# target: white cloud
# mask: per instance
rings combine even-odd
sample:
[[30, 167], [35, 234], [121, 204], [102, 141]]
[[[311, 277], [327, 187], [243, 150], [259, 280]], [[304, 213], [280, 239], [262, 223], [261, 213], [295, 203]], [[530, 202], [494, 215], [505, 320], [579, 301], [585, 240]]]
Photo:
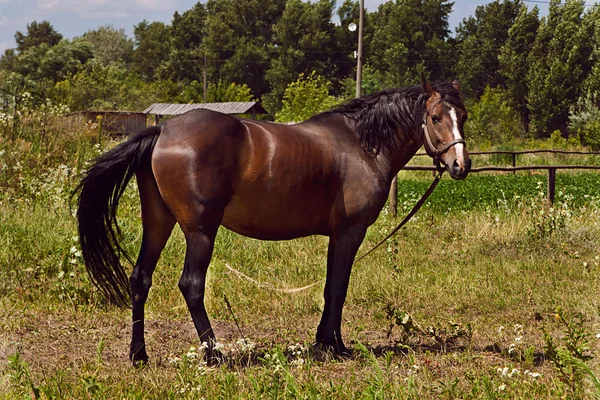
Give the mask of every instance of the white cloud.
[[159, 0], [136, 0], [136, 3], [140, 6], [146, 9], [155, 10], [164, 10], [172, 8], [172, 4], [170, 4], [167, 2]]
[[38, 3], [38, 5], [41, 9], [46, 10], [53, 10], [58, 5], [59, 1], [60, 0], [39, 0]]
[[134, 1], [110, 0], [37, 0], [37, 8], [38, 12], [49, 13], [73, 12], [80, 17], [85, 18], [94, 18], [94, 19], [107, 17], [118, 18], [124, 18], [136, 15], [139, 11], [139, 5], [153, 9], [163, 9], [168, 6], [167, 2], [162, 2], [158, 0], [138, 0]]

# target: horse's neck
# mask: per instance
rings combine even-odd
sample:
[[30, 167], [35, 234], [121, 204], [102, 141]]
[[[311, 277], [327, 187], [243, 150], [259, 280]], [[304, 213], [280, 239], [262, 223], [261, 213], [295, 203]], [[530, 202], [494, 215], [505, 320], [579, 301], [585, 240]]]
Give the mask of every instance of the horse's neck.
[[413, 140], [402, 143], [399, 145], [398, 149], [383, 148], [377, 157], [377, 161], [383, 174], [384, 174], [389, 181], [398, 174], [398, 173], [410, 160], [414, 156], [421, 146], [421, 143]]

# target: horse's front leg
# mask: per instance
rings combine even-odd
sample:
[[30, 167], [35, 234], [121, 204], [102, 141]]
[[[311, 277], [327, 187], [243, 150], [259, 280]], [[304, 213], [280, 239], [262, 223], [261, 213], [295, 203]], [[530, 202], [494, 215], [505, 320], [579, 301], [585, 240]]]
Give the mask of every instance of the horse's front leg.
[[205, 358], [209, 366], [223, 362], [223, 355], [214, 347], [216, 340], [205, 307], [204, 302], [206, 275], [212, 254], [216, 232], [218, 225], [216, 227], [211, 227], [208, 231], [205, 229], [201, 229], [185, 232], [187, 247], [186, 252], [184, 269], [179, 282], [179, 287], [184, 297], [190, 312], [201, 343], [206, 343]]
[[352, 265], [356, 254], [365, 236], [366, 228], [360, 227], [355, 227], [338, 231], [335, 235], [330, 237], [327, 261], [327, 275], [324, 293], [325, 304], [321, 320], [317, 329], [316, 342], [332, 349], [336, 354], [344, 356], [350, 354], [343, 342], [341, 332], [342, 311], [347, 292]]

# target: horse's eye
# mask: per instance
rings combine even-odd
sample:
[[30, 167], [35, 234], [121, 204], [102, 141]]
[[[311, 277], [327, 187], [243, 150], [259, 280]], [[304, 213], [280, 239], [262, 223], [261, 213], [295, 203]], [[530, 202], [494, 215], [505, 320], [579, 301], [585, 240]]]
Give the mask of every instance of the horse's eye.
[[431, 119], [434, 124], [436, 124], [440, 122], [440, 120], [439, 116], [435, 115], [431, 115]]

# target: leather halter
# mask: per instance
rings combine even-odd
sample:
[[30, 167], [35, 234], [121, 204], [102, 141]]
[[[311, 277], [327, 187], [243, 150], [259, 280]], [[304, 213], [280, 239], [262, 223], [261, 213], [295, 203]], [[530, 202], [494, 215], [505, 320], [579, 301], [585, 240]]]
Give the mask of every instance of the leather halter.
[[429, 111], [426, 112], [423, 118], [423, 126], [422, 124], [426, 144], [425, 149], [428, 155], [433, 158], [434, 164], [439, 172], [443, 171], [445, 169], [441, 165], [442, 163], [440, 157], [449, 149], [457, 144], [461, 143], [467, 145], [463, 138], [456, 139], [448, 143], [440, 142], [440, 147], [436, 148], [433, 144], [428, 130], [427, 119], [429, 115]]

